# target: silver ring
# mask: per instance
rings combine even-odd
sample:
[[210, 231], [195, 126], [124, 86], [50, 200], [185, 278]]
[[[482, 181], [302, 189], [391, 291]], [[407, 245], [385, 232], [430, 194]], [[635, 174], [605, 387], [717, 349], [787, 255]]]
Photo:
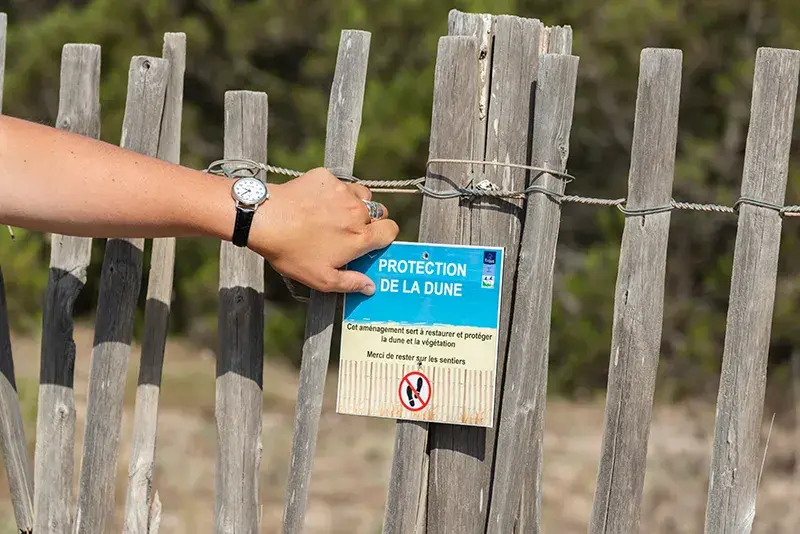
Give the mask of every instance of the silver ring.
[[382, 219], [384, 212], [383, 206], [379, 203], [361, 199], [366, 205], [369, 211], [369, 216], [372, 221]]

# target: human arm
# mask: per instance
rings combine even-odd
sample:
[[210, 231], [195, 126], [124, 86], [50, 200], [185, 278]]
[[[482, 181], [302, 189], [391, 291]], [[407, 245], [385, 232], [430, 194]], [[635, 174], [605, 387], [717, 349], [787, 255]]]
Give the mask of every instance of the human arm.
[[[230, 179], [176, 165], [86, 137], [18, 119], [0, 115], [0, 223], [37, 231], [98, 238], [125, 237], [211, 237], [230, 241], [233, 233], [235, 212]], [[359, 185], [342, 183], [325, 169], [315, 169], [284, 184], [269, 184], [270, 198], [256, 211], [247, 246], [265, 258], [277, 271], [314, 289], [327, 292], [374, 292], [374, 285], [364, 275], [339, 269], [351, 260], [389, 244], [397, 237], [398, 225], [388, 218], [370, 223], [366, 207], [361, 199], [370, 199], [370, 191]]]

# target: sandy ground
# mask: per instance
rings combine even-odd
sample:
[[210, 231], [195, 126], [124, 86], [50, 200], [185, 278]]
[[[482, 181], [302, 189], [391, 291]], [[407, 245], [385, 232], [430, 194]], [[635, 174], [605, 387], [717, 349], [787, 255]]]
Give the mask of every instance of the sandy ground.
[[[171, 534], [212, 533], [215, 447], [213, 355], [199, 352], [180, 340], [168, 343], [162, 391], [155, 483], [163, 505], [162, 532]], [[393, 447], [394, 425], [392, 421], [335, 415], [334, 407], [336, 375], [329, 374], [312, 483], [306, 533], [376, 534], [380, 531]], [[702, 403], [655, 407], [640, 532], [655, 533], [702, 533], [714, 414], [712, 405]], [[603, 402], [575, 403], [551, 399], [548, 403], [544, 460], [543, 531], [569, 534], [586, 532], [593, 496], [603, 421]], [[263, 533], [279, 533], [296, 397], [297, 374], [289, 368], [268, 362], [265, 366], [263, 424], [264, 453], [260, 479], [263, 508]], [[793, 476], [795, 438], [788, 423], [791, 414], [779, 416], [771, 434], [753, 533], [800, 533], [800, 481]], [[26, 428], [33, 457], [39, 351], [38, 339], [14, 337], [13, 345]], [[139, 348], [135, 346], [131, 356], [116, 497], [117, 507], [117, 533], [121, 530]], [[92, 336], [91, 330], [82, 326], [76, 333], [79, 358], [76, 373], [76, 396], [78, 415], [76, 462], [79, 466]], [[15, 532], [5, 476], [0, 483], [0, 532]], [[765, 413], [764, 438], [772, 415]]]

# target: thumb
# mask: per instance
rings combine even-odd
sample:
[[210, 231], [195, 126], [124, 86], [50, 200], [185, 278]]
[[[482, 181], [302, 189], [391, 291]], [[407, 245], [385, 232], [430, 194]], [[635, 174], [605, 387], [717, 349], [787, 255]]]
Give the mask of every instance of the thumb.
[[348, 293], [352, 293], [359, 292], [365, 295], [370, 296], [374, 294], [376, 290], [375, 285], [370, 278], [363, 274], [355, 271], [335, 270], [333, 277], [331, 292]]

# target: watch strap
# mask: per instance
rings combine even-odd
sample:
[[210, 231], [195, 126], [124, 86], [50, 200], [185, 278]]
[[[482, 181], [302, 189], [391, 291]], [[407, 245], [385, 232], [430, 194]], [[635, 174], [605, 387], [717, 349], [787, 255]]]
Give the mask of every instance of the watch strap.
[[236, 216], [232, 240], [232, 242], [235, 246], [242, 247], [246, 247], [255, 210], [244, 209], [238, 206], [236, 207]]

